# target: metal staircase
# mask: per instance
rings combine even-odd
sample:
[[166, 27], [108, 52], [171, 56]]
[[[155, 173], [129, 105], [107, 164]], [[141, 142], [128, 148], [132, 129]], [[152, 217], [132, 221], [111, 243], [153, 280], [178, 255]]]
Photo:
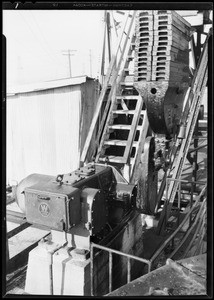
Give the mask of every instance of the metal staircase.
[[[96, 130], [96, 126], [98, 126], [96, 138], [96, 148], [94, 152], [95, 163], [108, 163], [118, 167], [122, 172], [128, 182], [133, 182], [137, 179], [134, 177], [135, 171], [140, 161], [142, 151], [149, 126], [147, 116], [143, 99], [139, 94], [134, 87], [134, 57], [135, 43], [134, 22], [136, 11], [128, 12], [127, 21], [124, 27], [120, 40], [116, 54], [112, 59], [100, 97], [97, 107], [81, 158], [82, 163], [86, 161], [86, 157], [90, 144], [91, 138]], [[98, 119], [101, 121], [97, 124]], [[105, 97], [108, 100], [104, 101]], [[107, 91], [108, 95], [106, 96]]]

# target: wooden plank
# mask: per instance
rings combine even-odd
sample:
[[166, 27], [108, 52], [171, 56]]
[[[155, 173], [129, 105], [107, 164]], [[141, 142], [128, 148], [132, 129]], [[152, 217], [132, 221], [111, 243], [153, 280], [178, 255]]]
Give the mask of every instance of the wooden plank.
[[152, 21], [154, 17], [153, 18], [153, 14], [141, 16], [138, 14], [137, 17], [137, 21], [139, 22], [141, 22], [146, 21], [144, 22], [148, 21]]
[[20, 225], [19, 224], [8, 221], [6, 221], [6, 226], [7, 232], [11, 231], [12, 230], [15, 228], [16, 228]]
[[182, 27], [186, 27], [184, 28], [189, 29], [191, 28], [191, 24], [189, 23], [183, 18], [178, 14], [175, 14], [172, 10], [172, 12], [171, 14], [163, 15], [165, 14], [159, 15], [154, 15], [154, 23], [158, 22], [165, 21], [169, 22], [169, 24], [175, 23], [181, 26]]
[[138, 51], [138, 55], [142, 53], [145, 53], [145, 51], [148, 55], [148, 51], [152, 51], [153, 49], [153, 47], [151, 46], [139, 46], [138, 49], [135, 50]]
[[168, 44], [167, 42], [166, 45], [157, 45], [153, 46], [152, 51], [154, 51], [154, 53], [158, 51], [170, 51], [174, 53], [184, 52], [188, 52], [189, 54], [189, 49], [185, 48], [186, 47], [180, 48], [179, 48], [174, 45], [173, 46]]
[[180, 62], [178, 63], [179, 62], [169, 61], [161, 62], [155, 61], [154, 63], [153, 61], [152, 67], [153, 65], [153, 70], [154, 70], [159, 67], [164, 66], [167, 68], [179, 68], [177, 67], [183, 68], [187, 68], [189, 65], [185, 63]]
[[99, 161], [105, 162], [107, 157], [108, 157], [109, 162], [111, 162], [123, 164], [125, 163], [125, 161], [124, 157], [116, 156], [108, 155], [110, 156], [99, 157], [98, 160]]
[[[122, 146], [126, 146], [127, 144], [127, 140], [108, 140], [103, 143], [106, 145], [111, 145]], [[138, 143], [135, 141], [133, 143], [133, 147], [136, 147]]]
[[30, 227], [29, 227], [24, 230], [13, 236], [8, 240], [9, 246], [9, 251], [10, 259], [14, 257], [19, 253], [21, 252], [26, 248], [37, 242], [42, 238], [50, 233], [50, 231], [48, 230], [43, 230]]
[[152, 53], [153, 57], [156, 56], [164, 55], [169, 56], [174, 56], [172, 57], [180, 56], [189, 58], [189, 51], [183, 50], [184, 51], [180, 50], [176, 50], [174, 47], [174, 49], [164, 50], [153, 50]]
[[[127, 114], [125, 115], [130, 114], [135, 114], [135, 110], [130, 110], [126, 109], [128, 110], [116, 110], [112, 112], [115, 114]], [[142, 109], [141, 114], [144, 114], [146, 112], [143, 110]]]
[[39, 241], [43, 238], [50, 234], [50, 230], [43, 230], [30, 227], [29, 227], [24, 230], [13, 236], [9, 239], [8, 238], [9, 255], [9, 259], [7, 269], [8, 267], [8, 272], [15, 270], [26, 263], [27, 263], [28, 258], [28, 254], [31, 250], [37, 246]]
[[147, 21], [148, 22], [141, 22], [136, 24], [136, 28], [135, 29], [137, 34], [141, 34], [140, 33], [153, 30], [153, 25], [152, 23]]
[[181, 16], [175, 11], [171, 10], [164, 10], [166, 11], [160, 10], [154, 10], [153, 13], [155, 18], [157, 18], [161, 16], [165, 16], [170, 17], [171, 15], [174, 19], [175, 18], [183, 24], [184, 24], [189, 27], [191, 27], [191, 24], [188, 22]]
[[158, 40], [154, 41], [154, 47], [160, 47], [164, 46], [169, 47], [173, 46], [174, 47], [181, 50], [187, 50], [189, 46], [189, 42], [187, 40], [184, 44], [182, 40], [182, 43], [180, 43], [174, 40], [169, 40], [169, 39], [165, 41]]
[[6, 215], [6, 220], [12, 222], [16, 223], [21, 224], [25, 222], [26, 222], [26, 218], [24, 213], [18, 212], [11, 210], [7, 210]]
[[153, 33], [154, 37], [154, 41], [157, 38], [167, 37], [171, 37], [172, 39], [176, 39], [182, 41], [182, 40], [186, 41], [190, 41], [190, 36], [184, 34], [177, 31], [178, 30], [175, 30], [171, 31], [173, 30], [166, 31], [168, 30], [164, 30], [162, 31], [154, 31]]
[[175, 27], [179, 30], [183, 32], [186, 32], [191, 35], [191, 28], [180, 22], [180, 23], [176, 20], [168, 17], [167, 20], [163, 20], [155, 19], [154, 22], [154, 28], [158, 29], [159, 26], [164, 26], [165, 24], [170, 25]]
[[175, 32], [180, 35], [185, 37], [186, 38], [190, 36], [191, 34], [190, 30], [188, 28], [188, 30], [184, 28], [182, 29], [177, 27], [172, 24], [168, 24], [164, 25], [155, 24], [153, 28], [154, 34], [160, 34], [161, 32], [168, 31], [168, 33], [173, 35]]
[[17, 227], [13, 229], [8, 232], [7, 233], [7, 238], [9, 239], [20, 232], [29, 227], [33, 225], [31, 224], [26, 222]]
[[160, 35], [160, 36], [157, 34], [154, 35], [154, 44], [157, 44], [157, 40], [158, 42], [167, 41], [175, 41], [178, 45], [179, 43], [181, 44], [185, 47], [189, 46], [189, 44], [190, 38], [184, 38], [184, 36], [181, 40], [181, 36], [179, 34], [175, 33], [173, 35], [171, 34]]
[[159, 79], [161, 79], [169, 81], [175, 81], [180, 82], [184, 81], [189, 82], [189, 79], [186, 78], [186, 80], [184, 80], [185, 78], [185, 76], [184, 76], [177, 74], [179, 75], [174, 75], [174, 76], [170, 74], [160, 75], [162, 74], [153, 74], [152, 76], [152, 80], [157, 81]]
[[133, 87], [133, 85], [134, 83], [130, 81], [131, 82], [120, 82], [120, 85], [123, 86], [129, 87]]
[[126, 130], [130, 130], [131, 129], [131, 125], [121, 124], [112, 124], [114, 125], [109, 125], [109, 128], [112, 129], [117, 129]]
[[151, 60], [149, 61], [143, 61], [138, 59], [138, 61], [137, 59], [134, 63], [134, 68], [139, 67], [137, 68], [147, 67], [148, 69], [151, 68]]
[[153, 57], [153, 62], [162, 62], [166, 61], [181, 62], [186, 63], [188, 66], [189, 60], [189, 58], [188, 57], [184, 57], [176, 55], [170, 54], [172, 55], [168, 55], [164, 56], [164, 55]]
[[185, 67], [181, 66], [178, 63], [175, 67], [175, 65], [167, 64], [169, 65], [156, 66], [154, 65], [153, 67], [152, 74], [154, 73], [161, 72], [165, 72], [169, 74], [178, 73], [185, 75], [188, 75], [189, 77], [189, 73], [190, 73], [188, 69], [188, 65], [185, 65]]
[[139, 10], [137, 16], [139, 17], [152, 16], [153, 14], [153, 10]]
[[140, 95], [122, 95], [124, 96], [120, 95], [122, 96], [117, 96], [116, 99], [119, 100], [123, 100], [121, 99], [128, 100], [137, 100], [139, 96]]
[[6, 205], [8, 205], [15, 202], [15, 198], [11, 197], [12, 196], [7, 196], [6, 203]]
[[153, 37], [152, 33], [151, 36], [148, 32], [144, 37], [141, 33], [141, 36], [140, 34], [136, 35], [135, 44], [136, 45], [140, 44], [139, 43], [151, 42], [153, 41]]

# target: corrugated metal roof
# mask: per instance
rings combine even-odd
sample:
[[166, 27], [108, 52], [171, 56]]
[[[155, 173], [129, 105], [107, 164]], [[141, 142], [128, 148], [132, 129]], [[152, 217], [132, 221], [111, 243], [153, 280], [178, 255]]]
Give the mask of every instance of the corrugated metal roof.
[[83, 76], [81, 76], [63, 79], [48, 81], [30, 84], [15, 86], [8, 87], [7, 96], [10, 96], [16, 94], [32, 92], [36, 92], [44, 90], [51, 89], [68, 86], [73, 85], [78, 85], [83, 83], [86, 82], [87, 79], [94, 79], [85, 75]]

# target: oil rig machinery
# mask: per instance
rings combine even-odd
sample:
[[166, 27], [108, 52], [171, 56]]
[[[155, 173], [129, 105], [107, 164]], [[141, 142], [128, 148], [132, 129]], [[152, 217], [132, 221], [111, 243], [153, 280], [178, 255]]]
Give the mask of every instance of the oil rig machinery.
[[[16, 196], [18, 205], [26, 215], [27, 222], [45, 226], [51, 230], [51, 237], [41, 240], [38, 246], [29, 253], [29, 257], [25, 289], [28, 294], [77, 295], [102, 295], [108, 292], [109, 277], [108, 272], [108, 256], [99, 256], [100, 247], [104, 246], [138, 256], [143, 246], [135, 247], [142, 233], [138, 233], [137, 224], [140, 214], [156, 215], [160, 207], [166, 183], [166, 177], [172, 178], [168, 192], [168, 200], [164, 202], [160, 215], [157, 228], [157, 235], [164, 231], [165, 225], [170, 217], [178, 185], [176, 180], [180, 178], [200, 111], [203, 94], [207, 83], [208, 43], [212, 31], [206, 33], [206, 39], [203, 45], [195, 46], [193, 34], [204, 34], [192, 26], [175, 11], [161, 10], [141, 11], [127, 11], [124, 21], [122, 33], [118, 43], [116, 54], [112, 57], [98, 101], [96, 109], [81, 157], [81, 164], [80, 168], [68, 174], [59, 174], [55, 177], [41, 174], [33, 174], [22, 180], [17, 188]], [[195, 55], [196, 68], [192, 74], [189, 65], [189, 54], [191, 49]], [[124, 275], [121, 267], [124, 261], [120, 260], [117, 271], [113, 270], [114, 282]], [[160, 170], [163, 174], [162, 183], [158, 187], [158, 178]], [[96, 143], [92, 145], [92, 136], [96, 136]], [[129, 236], [127, 231], [136, 228]], [[96, 252], [90, 245], [97, 245]]]

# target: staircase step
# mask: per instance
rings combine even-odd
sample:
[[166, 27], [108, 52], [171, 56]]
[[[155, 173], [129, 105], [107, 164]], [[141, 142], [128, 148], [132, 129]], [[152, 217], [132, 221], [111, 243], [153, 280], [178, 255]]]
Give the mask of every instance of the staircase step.
[[[131, 125], [127, 125], [123, 124], [125, 125], [121, 124], [112, 124], [114, 125], [109, 125], [108, 128], [111, 129], [120, 129], [125, 130], [129, 130], [133, 127]], [[143, 126], [137, 126], [137, 130], [140, 130], [142, 127]]]
[[119, 100], [137, 100], [142, 96], [138, 95], [134, 96], [136, 95], [125, 95], [123, 96], [117, 96], [116, 99]]
[[126, 95], [122, 96], [118, 96], [116, 97], [118, 101], [119, 100], [138, 100], [140, 96], [138, 95], [134, 96], [136, 95]]
[[119, 163], [123, 164], [121, 163], [124, 163], [124, 158], [125, 157], [115, 156], [109, 155], [111, 156], [99, 157], [99, 161], [105, 162], [107, 157], [108, 157], [109, 161], [110, 162]]
[[134, 82], [132, 81], [129, 81], [125, 82], [120, 82], [120, 85], [123, 86], [133, 87], [134, 86]]
[[[113, 114], [135, 114], [136, 112], [136, 110], [117, 110], [113, 111]], [[143, 110], [141, 111], [141, 115], [145, 114], [145, 112], [147, 111]]]
[[[122, 164], [125, 163], [124, 157], [116, 156], [106, 156], [102, 157], [99, 157], [98, 161], [99, 160], [101, 162], [105, 162], [107, 157], [108, 157], [109, 161], [109, 162]], [[134, 161], [134, 159], [132, 158], [130, 158], [130, 164], [132, 165]]]
[[[126, 146], [127, 144], [127, 140], [108, 140], [103, 143], [106, 145], [111, 145], [122, 146]], [[135, 141], [133, 143], [133, 147], [136, 147], [138, 143], [139, 142]]]

